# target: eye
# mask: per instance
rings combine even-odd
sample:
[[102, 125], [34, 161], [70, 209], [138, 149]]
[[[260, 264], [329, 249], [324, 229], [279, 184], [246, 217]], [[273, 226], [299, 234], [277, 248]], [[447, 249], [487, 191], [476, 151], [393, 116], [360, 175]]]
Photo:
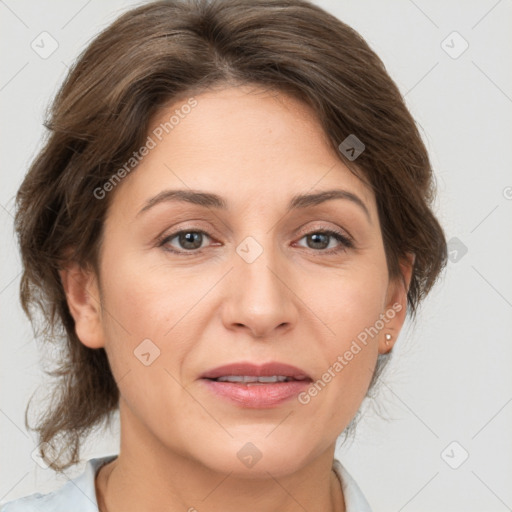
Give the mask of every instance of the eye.
[[[349, 237], [339, 232], [331, 230], [320, 230], [311, 232], [302, 237], [301, 240], [305, 238], [308, 240], [308, 248], [319, 250], [328, 254], [340, 252], [345, 250], [354, 246]], [[332, 247], [331, 243], [333, 238], [339, 245]]]
[[[165, 249], [170, 251], [179, 253], [188, 252], [200, 252], [205, 237], [209, 239], [211, 238], [206, 232], [198, 230], [183, 230], [171, 234], [159, 241], [158, 246], [165, 246]], [[177, 248], [178, 249], [169, 247], [175, 238], [177, 243], [181, 246]]]
[[[164, 237], [158, 242], [158, 246], [170, 252], [181, 254], [187, 254], [200, 253], [204, 248], [203, 244], [204, 240], [213, 238], [203, 230], [181, 230]], [[341, 252], [354, 247], [352, 240], [347, 236], [339, 232], [331, 230], [316, 230], [305, 235], [299, 240], [307, 239], [307, 247], [316, 251], [328, 254]], [[331, 243], [333, 240], [338, 243], [333, 247]], [[179, 244], [177, 248], [175, 244]]]

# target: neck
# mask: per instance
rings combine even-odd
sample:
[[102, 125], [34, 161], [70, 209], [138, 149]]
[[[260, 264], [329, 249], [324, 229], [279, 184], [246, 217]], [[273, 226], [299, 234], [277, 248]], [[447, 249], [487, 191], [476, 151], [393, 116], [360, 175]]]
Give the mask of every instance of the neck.
[[332, 468], [334, 446], [291, 473], [265, 470], [255, 473], [220, 472], [185, 454], [164, 446], [150, 435], [146, 429], [132, 417], [127, 421], [130, 412], [121, 404], [121, 447], [119, 455], [115, 460], [101, 468], [97, 475], [96, 490], [100, 512], [128, 512], [146, 510], [157, 512], [204, 512], [244, 510], [248, 512], [303, 512], [307, 510], [321, 510], [333, 512], [346, 512], [340, 483]]

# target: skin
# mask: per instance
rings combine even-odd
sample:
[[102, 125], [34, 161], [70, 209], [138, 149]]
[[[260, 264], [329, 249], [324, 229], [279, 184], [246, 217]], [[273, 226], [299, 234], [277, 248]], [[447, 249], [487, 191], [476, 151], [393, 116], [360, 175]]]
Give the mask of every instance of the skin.
[[[407, 287], [411, 276], [412, 261], [401, 263], [405, 282], [389, 280], [375, 198], [371, 190], [350, 172], [330, 145], [312, 109], [285, 94], [244, 86], [213, 90], [196, 96], [197, 104], [115, 189], [105, 223], [99, 276], [72, 263], [60, 273], [80, 341], [91, 349], [105, 347], [120, 393], [121, 447], [118, 458], [98, 471], [96, 488], [101, 511], [206, 511], [291, 512], [307, 510], [345, 510], [341, 488], [332, 468], [336, 439], [355, 415], [367, 391], [378, 355], [391, 349], [405, 320]], [[293, 399], [277, 407], [257, 410], [240, 407], [212, 395], [197, 377], [206, 370], [234, 361], [281, 361], [303, 369], [317, 381], [361, 332], [396, 303], [403, 308], [306, 406]], [[225, 211], [182, 202], [162, 202], [139, 214], [148, 200], [166, 189], [196, 189], [224, 196], [229, 208]], [[361, 199], [369, 214], [351, 200], [337, 199], [291, 212], [285, 211], [291, 196], [336, 188], [350, 191]], [[183, 230], [206, 232], [197, 250], [173, 237], [160, 247], [157, 238]], [[161, 354], [147, 367], [133, 354], [143, 339], [151, 339]], [[248, 441], [254, 444], [263, 456], [251, 469], [242, 464], [236, 454]], [[249, 264], [235, 250], [250, 235], [264, 251]], [[310, 235], [326, 229], [336, 229], [353, 237], [354, 248], [348, 248], [330, 236], [315, 242]], [[183, 104], [186, 99], [165, 108], [153, 121], [149, 133]], [[385, 333], [392, 334], [391, 343], [385, 344]]]

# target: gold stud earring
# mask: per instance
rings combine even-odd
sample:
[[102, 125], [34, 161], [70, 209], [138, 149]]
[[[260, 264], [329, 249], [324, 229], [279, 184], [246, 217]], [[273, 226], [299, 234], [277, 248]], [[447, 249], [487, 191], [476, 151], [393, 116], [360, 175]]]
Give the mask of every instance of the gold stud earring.
[[388, 333], [386, 333], [385, 336], [385, 341], [386, 339], [385, 343], [387, 347], [388, 346], [390, 345], [390, 340], [392, 339], [392, 335]]

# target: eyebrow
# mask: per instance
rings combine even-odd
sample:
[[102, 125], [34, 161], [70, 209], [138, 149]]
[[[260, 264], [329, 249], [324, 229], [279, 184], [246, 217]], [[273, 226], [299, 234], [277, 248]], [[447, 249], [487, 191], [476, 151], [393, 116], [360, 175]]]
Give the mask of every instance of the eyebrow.
[[[225, 199], [217, 194], [192, 190], [177, 189], [175, 190], [165, 190], [148, 200], [143, 207], [137, 214], [137, 216], [159, 204], [165, 202], [176, 201], [186, 202], [204, 207], [224, 210], [228, 210], [228, 205]], [[355, 193], [345, 190], [337, 189], [323, 191], [316, 193], [295, 195], [291, 199], [287, 208], [287, 212], [294, 210], [315, 206], [327, 201], [337, 199], [347, 200], [359, 206], [364, 212], [371, 224], [371, 217], [368, 209], [364, 202]]]

